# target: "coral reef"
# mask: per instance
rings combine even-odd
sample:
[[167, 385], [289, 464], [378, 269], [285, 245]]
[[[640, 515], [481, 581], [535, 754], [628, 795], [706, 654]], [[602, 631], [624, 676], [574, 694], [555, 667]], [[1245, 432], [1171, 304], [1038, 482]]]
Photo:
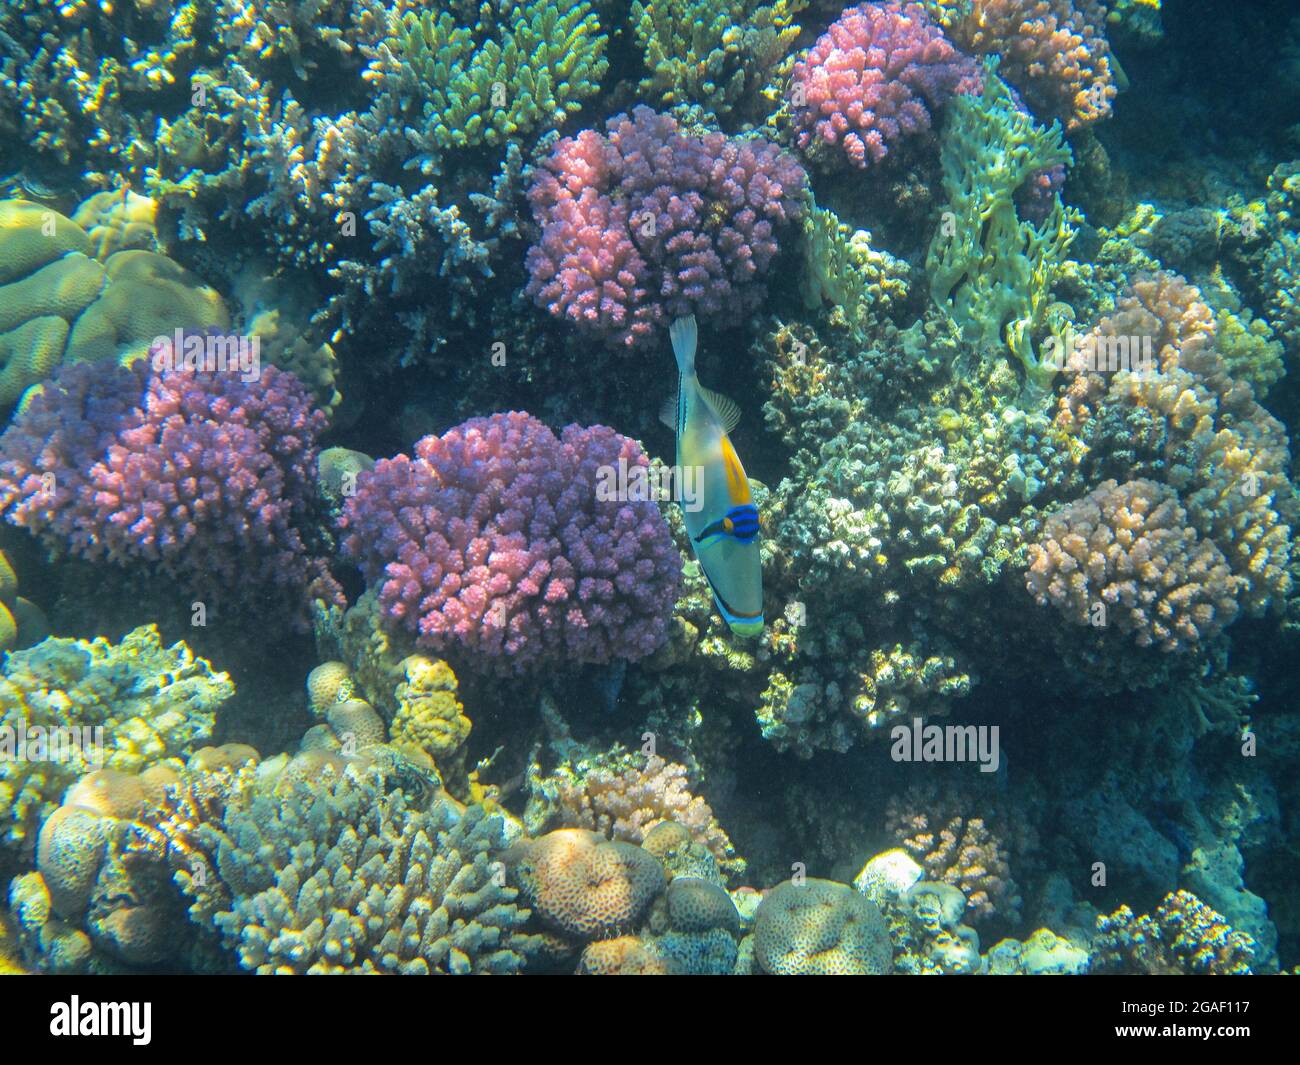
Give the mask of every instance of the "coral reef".
[[[1290, 428], [1300, 407], [1300, 20], [1284, 5], [1174, 5], [1142, 0], [7, 0], [0, 11], [0, 747], [0, 972], [108, 974], [1061, 975], [1297, 971], [1300, 592]], [[742, 638], [724, 621], [687, 531], [692, 479], [654, 415], [674, 382], [666, 325], [687, 314], [700, 320], [700, 376], [746, 415], [728, 433], [749, 474], [766, 624]]]

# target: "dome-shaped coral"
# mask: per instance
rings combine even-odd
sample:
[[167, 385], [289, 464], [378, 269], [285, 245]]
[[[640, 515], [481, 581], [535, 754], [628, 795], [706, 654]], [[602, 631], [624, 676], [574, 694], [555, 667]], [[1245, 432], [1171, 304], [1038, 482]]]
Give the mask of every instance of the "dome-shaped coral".
[[608, 938], [631, 928], [664, 886], [664, 871], [655, 858], [640, 848], [626, 843], [611, 842], [593, 832], [579, 829], [561, 829], [536, 839], [517, 843], [509, 855], [509, 864], [527, 902], [543, 922], [557, 931], [585, 939]]
[[888, 973], [892, 967], [892, 949], [884, 920], [876, 906], [846, 884], [811, 878], [802, 883], [783, 882], [766, 895], [755, 918], [755, 958], [764, 971], [771, 975], [876, 975]]
[[145, 353], [154, 339], [178, 329], [228, 329], [229, 319], [219, 294], [169, 258], [137, 247], [144, 238], [138, 223], [105, 210], [93, 196], [76, 216], [94, 227], [92, 238], [75, 221], [39, 204], [18, 200], [0, 201], [0, 407], [14, 404], [28, 387], [48, 378], [61, 363], [107, 359], [129, 360]]

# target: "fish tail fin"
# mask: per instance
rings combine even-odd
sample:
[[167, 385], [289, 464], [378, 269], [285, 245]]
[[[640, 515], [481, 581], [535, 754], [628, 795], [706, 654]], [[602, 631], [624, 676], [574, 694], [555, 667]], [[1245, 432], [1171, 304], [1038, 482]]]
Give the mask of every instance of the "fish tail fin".
[[695, 317], [691, 315], [673, 321], [669, 330], [670, 338], [680, 373], [687, 376], [694, 374], [697, 333]]

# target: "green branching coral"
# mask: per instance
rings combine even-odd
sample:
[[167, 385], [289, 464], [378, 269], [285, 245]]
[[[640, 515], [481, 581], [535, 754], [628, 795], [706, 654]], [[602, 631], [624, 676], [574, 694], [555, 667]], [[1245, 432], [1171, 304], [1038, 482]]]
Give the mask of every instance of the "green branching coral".
[[958, 96], [953, 100], [941, 143], [943, 181], [948, 203], [926, 258], [933, 300], [948, 310], [969, 339], [993, 350], [1004, 342], [1025, 368], [1028, 393], [1040, 394], [1049, 387], [1057, 367], [1035, 355], [1032, 335], [1046, 323], [1051, 285], [1074, 235], [1075, 214], [1056, 198], [1041, 224], [1019, 218], [1013, 196], [1035, 172], [1072, 162], [1072, 154], [1057, 123], [1045, 129], [1017, 105], [1007, 86], [989, 69], [981, 96]]
[[525, 0], [497, 25], [487, 6], [475, 28], [459, 26], [449, 12], [406, 13], [394, 37], [386, 43], [392, 57], [405, 64], [426, 99], [425, 114], [437, 139], [448, 146], [496, 145], [529, 130], [557, 126], [580, 107], [583, 99], [595, 93], [608, 65], [603, 53], [607, 42], [588, 0], [571, 5], [556, 4], [556, 0]]
[[757, 116], [764, 102], [770, 103], [777, 94], [774, 85], [794, 59], [790, 47], [801, 28], [792, 20], [807, 4], [807, 0], [779, 0], [769, 5], [750, 0], [733, 0], [722, 5], [710, 0], [640, 0], [632, 5], [632, 24], [650, 74], [640, 82], [643, 93], [657, 95], [666, 105], [699, 104], [721, 117], [736, 112]]
[[827, 302], [835, 308], [832, 312], [860, 336], [868, 335], [880, 321], [907, 301], [910, 273], [907, 263], [871, 245], [871, 234], [864, 230], [850, 231], [831, 210], [814, 206], [804, 215], [805, 269], [803, 276], [803, 293], [806, 305], [813, 308]]
[[[7, 736], [19, 758], [0, 748], [0, 844], [30, 847], [36, 826], [56, 808], [64, 791], [89, 769], [104, 768], [133, 773], [160, 759], [184, 758], [204, 743], [212, 731], [217, 708], [235, 693], [227, 674], [218, 672], [181, 642], [165, 648], [155, 626], [137, 628], [116, 645], [100, 637], [92, 641], [50, 638], [28, 650], [10, 653], [0, 680], [0, 743]], [[77, 732], [52, 732], [60, 727]], [[24, 750], [16, 750], [21, 735]]]

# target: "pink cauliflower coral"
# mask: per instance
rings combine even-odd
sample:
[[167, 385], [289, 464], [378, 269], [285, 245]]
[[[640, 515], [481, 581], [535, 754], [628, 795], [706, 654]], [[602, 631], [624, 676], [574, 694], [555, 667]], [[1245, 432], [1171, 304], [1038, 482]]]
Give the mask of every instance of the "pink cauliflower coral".
[[565, 428], [559, 438], [527, 413], [513, 412], [472, 419], [440, 436], [419, 440], [413, 459], [402, 454], [360, 474], [342, 517], [344, 552], [359, 563], [369, 583], [376, 585], [387, 625], [412, 632], [420, 646], [451, 655], [460, 652], [472, 667], [508, 674], [565, 664], [639, 659], [662, 645], [680, 586], [680, 558], [656, 502], [598, 500], [597, 483], [600, 467], [649, 465], [638, 444], [603, 426]]
[[840, 146], [850, 162], [860, 168], [882, 161], [897, 140], [930, 130], [931, 114], [955, 94], [980, 91], [983, 76], [976, 62], [956, 50], [918, 3], [865, 3], [846, 10], [795, 66], [790, 91], [792, 109], [799, 128], [798, 145], [805, 150], [814, 145]]
[[552, 313], [590, 332], [630, 346], [648, 339], [662, 323], [692, 313], [703, 319], [745, 313], [759, 305], [765, 293], [763, 279], [779, 250], [780, 230], [801, 215], [806, 176], [794, 158], [761, 138], [730, 138], [718, 132], [693, 137], [680, 132], [673, 117], [639, 107], [609, 119], [605, 135], [589, 130], [562, 140], [538, 171], [528, 195], [542, 234], [527, 254], [529, 296]]
[[[197, 371], [179, 368], [151, 369], [151, 360], [141, 360], [128, 369], [107, 361], [63, 367], [17, 416], [0, 441], [0, 511], [10, 523], [29, 529], [54, 551], [165, 575], [210, 603], [231, 596], [244, 605], [278, 599], [277, 607], [304, 625], [311, 595], [339, 596], [322, 558], [312, 556], [304, 539], [315, 498], [316, 439], [326, 426], [325, 416], [313, 408], [305, 388], [292, 374], [265, 366], [254, 381], [244, 379], [237, 368]], [[163, 350], [154, 349], [160, 367], [171, 365]]]

